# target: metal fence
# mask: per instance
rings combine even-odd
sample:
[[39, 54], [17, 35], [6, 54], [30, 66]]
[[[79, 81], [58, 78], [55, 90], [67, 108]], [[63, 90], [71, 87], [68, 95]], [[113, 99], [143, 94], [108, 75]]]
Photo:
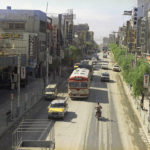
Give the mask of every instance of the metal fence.
[[25, 149], [30, 150], [34, 149], [43, 150], [53, 150], [55, 147], [55, 139], [54, 126], [54, 122], [46, 119], [27, 119], [23, 121], [22, 121], [16, 129], [12, 134], [12, 150], [20, 150]]

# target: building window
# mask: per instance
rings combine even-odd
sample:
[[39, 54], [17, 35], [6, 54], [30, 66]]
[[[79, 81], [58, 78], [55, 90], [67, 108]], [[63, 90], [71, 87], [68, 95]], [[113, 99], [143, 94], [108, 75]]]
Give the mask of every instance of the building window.
[[40, 32], [44, 32], [45, 34], [46, 30], [46, 22], [42, 21], [40, 21]]
[[23, 23], [15, 23], [15, 29], [25, 29], [25, 24]]
[[14, 30], [24, 30], [25, 28], [25, 23], [9, 23], [9, 29]]
[[14, 29], [14, 23], [9, 23], [9, 29]]

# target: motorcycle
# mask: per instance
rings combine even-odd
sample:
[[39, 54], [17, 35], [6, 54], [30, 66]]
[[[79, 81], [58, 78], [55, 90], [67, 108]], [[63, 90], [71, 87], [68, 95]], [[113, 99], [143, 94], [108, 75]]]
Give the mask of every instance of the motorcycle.
[[95, 115], [98, 120], [101, 118], [102, 113], [101, 109], [100, 111], [96, 111], [96, 115]]

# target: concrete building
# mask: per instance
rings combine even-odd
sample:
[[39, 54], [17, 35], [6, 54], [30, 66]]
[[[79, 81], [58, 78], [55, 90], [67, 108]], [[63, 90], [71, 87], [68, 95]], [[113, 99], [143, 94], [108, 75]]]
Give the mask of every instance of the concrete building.
[[94, 32], [93, 31], [90, 31], [86, 32], [86, 41], [90, 41], [93, 42], [94, 40]]
[[74, 32], [78, 37], [80, 41], [80, 43], [84, 43], [86, 41], [87, 37], [87, 33], [89, 30], [89, 25], [87, 24], [80, 24], [78, 25], [74, 25]]
[[110, 45], [111, 43], [115, 43], [115, 34], [109, 34], [109, 41]]
[[118, 34], [118, 42], [121, 47], [127, 46], [126, 45], [126, 26], [121, 26], [123, 27], [119, 27]]
[[109, 38], [108, 37], [104, 37], [103, 40], [103, 47], [108, 47], [109, 43]]
[[138, 18], [146, 16], [147, 12], [150, 8], [150, 1], [148, 0], [137, 0], [138, 16]]
[[[10, 8], [12, 7], [7, 7], [7, 9], [1, 9], [0, 12], [0, 30], [1, 36], [3, 40], [0, 42], [4, 43], [1, 45], [2, 47], [1, 51], [3, 52], [8, 51], [8, 55], [17, 54], [25, 54], [26, 60], [26, 64], [24, 65], [31, 67], [36, 67], [34, 66], [39, 65], [45, 60], [46, 42], [46, 27], [47, 17], [45, 13], [39, 10], [14, 10]], [[15, 51], [13, 50], [11, 49], [15, 49]]]

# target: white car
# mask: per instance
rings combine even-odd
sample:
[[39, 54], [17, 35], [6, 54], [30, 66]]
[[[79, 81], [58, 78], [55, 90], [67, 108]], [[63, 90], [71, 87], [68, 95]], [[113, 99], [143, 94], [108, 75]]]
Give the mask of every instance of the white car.
[[118, 64], [115, 64], [112, 69], [113, 71], [117, 71], [120, 72], [121, 70], [121, 69]]
[[94, 56], [92, 59], [92, 64], [96, 64], [97, 62], [97, 60]]
[[102, 65], [101, 63], [101, 68], [104, 69], [108, 69], [108, 64], [107, 63], [103, 63]]

